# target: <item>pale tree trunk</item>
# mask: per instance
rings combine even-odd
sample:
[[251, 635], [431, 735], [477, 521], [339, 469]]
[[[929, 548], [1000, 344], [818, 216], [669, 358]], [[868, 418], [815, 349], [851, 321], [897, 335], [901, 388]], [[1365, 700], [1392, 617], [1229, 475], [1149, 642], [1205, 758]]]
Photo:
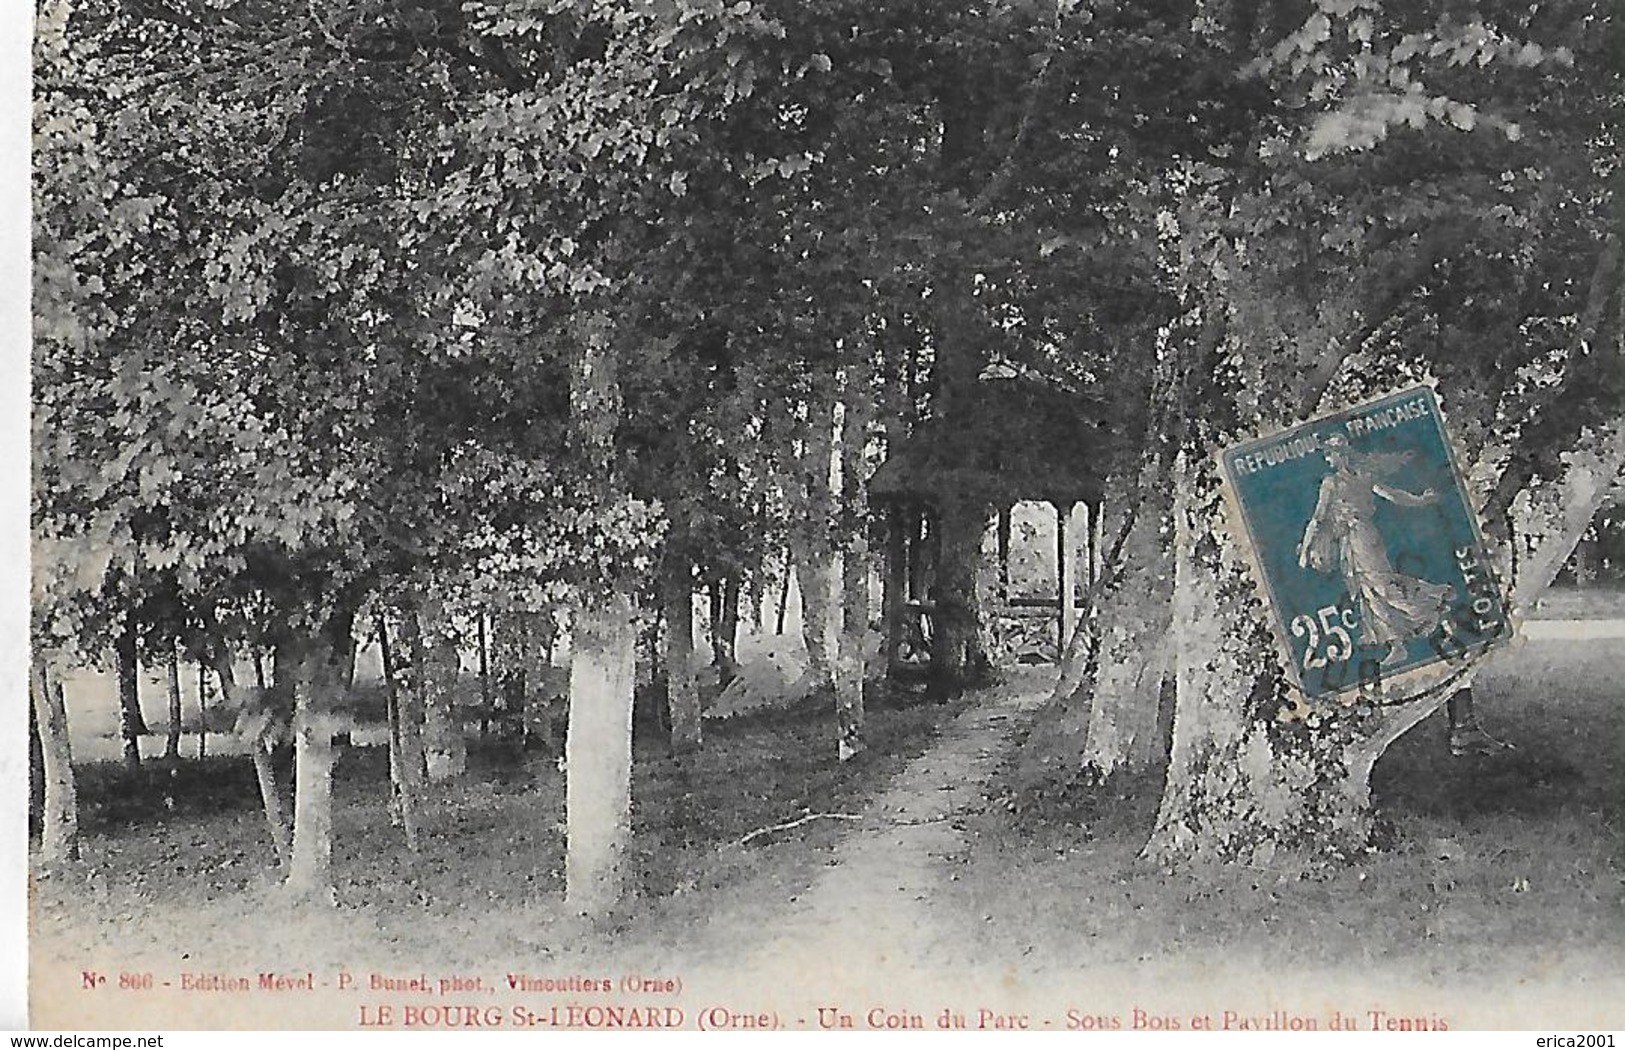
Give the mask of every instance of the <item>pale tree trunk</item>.
[[79, 860], [79, 846], [77, 800], [66, 709], [60, 681], [53, 681], [49, 675], [44, 659], [36, 654], [32, 664], [30, 679], [32, 702], [40, 733], [44, 776], [42, 832], [40, 850], [40, 860], [49, 863]]
[[1172, 644], [1169, 637], [1173, 597], [1173, 573], [1164, 531], [1171, 520], [1171, 496], [1165, 483], [1140, 488], [1139, 502], [1131, 506], [1122, 499], [1126, 517], [1120, 524], [1117, 547], [1085, 592], [1077, 630], [1065, 654], [1052, 700], [1036, 721], [1043, 729], [1030, 734], [1019, 758], [1017, 781], [1023, 790], [1044, 789], [1077, 782], [1100, 783], [1118, 771], [1151, 768], [1164, 760], [1166, 747], [1159, 720], [1165, 680], [1172, 674]]
[[166, 675], [168, 710], [168, 725], [166, 735], [165, 759], [172, 764], [178, 760], [181, 737], [182, 705], [179, 659], [177, 654], [172, 648], [166, 660]]
[[865, 658], [864, 645], [869, 625], [867, 543], [860, 535], [850, 543], [842, 558], [842, 620], [835, 679], [835, 693], [837, 724], [837, 753], [840, 761], [848, 761], [866, 748], [863, 734], [865, 718]]
[[694, 664], [692, 575], [685, 559], [673, 557], [664, 575], [662, 594], [665, 624], [665, 645], [664, 658], [670, 726], [670, 743], [673, 752], [682, 753], [698, 750], [702, 743], [702, 714]]
[[795, 518], [789, 530], [791, 555], [801, 600], [801, 628], [807, 656], [807, 690], [833, 693], [838, 645], [838, 618], [840, 614], [840, 570], [831, 529], [836, 509], [831, 479], [834, 462], [834, 399], [825, 397], [808, 403], [801, 458], [796, 465], [797, 484], [787, 487]]
[[[1172, 640], [1175, 652], [1176, 712], [1168, 773], [1156, 824], [1146, 855], [1164, 864], [1213, 860], [1265, 866], [1274, 864], [1285, 845], [1305, 852], [1351, 856], [1368, 842], [1369, 814], [1365, 785], [1354, 778], [1331, 734], [1279, 723], [1273, 691], [1253, 688], [1269, 647], [1262, 626], [1248, 616], [1244, 601], [1248, 585], [1238, 552], [1217, 538], [1217, 495], [1211, 475], [1198, 481], [1179, 469], [1170, 481], [1175, 492], [1173, 557], [1175, 578]], [[1286, 867], [1302, 859], [1281, 857]]]
[[[1159, 766], [1168, 748], [1162, 720], [1164, 687], [1172, 672], [1173, 573], [1167, 539], [1173, 517], [1171, 437], [1178, 428], [1173, 408], [1180, 402], [1173, 354], [1159, 358], [1146, 394], [1148, 411], [1139, 460], [1133, 469], [1112, 474], [1090, 518], [1088, 588], [1082, 604], [1080, 626], [1062, 656], [1057, 683], [1049, 706], [1024, 744], [1017, 781], [1027, 790], [1043, 790], [1080, 781], [1099, 783], [1119, 770]], [[1107, 505], [1118, 510], [1109, 530], [1104, 520]]]
[[466, 747], [461, 720], [456, 704], [456, 687], [459, 667], [457, 650], [444, 603], [431, 593], [417, 607], [419, 645], [413, 650], [423, 701], [423, 742], [428, 781], [434, 782], [446, 781], [462, 775], [466, 768]]
[[293, 682], [295, 767], [295, 793], [292, 843], [286, 886], [293, 898], [328, 904], [335, 903], [332, 869], [332, 771], [334, 762], [333, 735], [338, 726], [333, 704], [342, 688], [343, 662], [351, 640], [349, 618], [336, 615], [323, 629], [314, 632], [299, 653]]
[[332, 719], [326, 707], [327, 696], [321, 674], [316, 670], [317, 656], [306, 654], [292, 684], [294, 698], [295, 794], [293, 830], [286, 886], [295, 897], [331, 904], [335, 901], [331, 872], [332, 836]]
[[[1144, 854], [1163, 866], [1224, 860], [1288, 871], [1330, 864], [1370, 849], [1372, 823], [1369, 781], [1372, 766], [1392, 742], [1471, 684], [1477, 670], [1497, 658], [1436, 665], [1405, 676], [1402, 695], [1385, 684], [1343, 703], [1302, 705], [1284, 685], [1253, 583], [1219, 510], [1219, 483], [1200, 421], [1193, 420], [1187, 472], [1176, 478], [1174, 647], [1176, 654], [1176, 703], [1169, 768], [1156, 824]], [[1524, 500], [1523, 522], [1547, 521], [1516, 566], [1512, 589], [1516, 604], [1529, 604], [1550, 581], [1625, 464], [1617, 419], [1597, 433], [1583, 435], [1554, 483], [1530, 490], [1536, 460], [1520, 458], [1515, 466], [1481, 464], [1480, 480], [1491, 479], [1488, 524], [1496, 529], [1517, 500]], [[1335, 351], [1275, 396], [1317, 402], [1349, 356]], [[1610, 236], [1579, 328], [1596, 330], [1618, 254], [1618, 238]], [[1222, 353], [1226, 310], [1214, 310], [1203, 326], [1213, 336], [1180, 371], [1194, 374], [1209, 371], [1213, 355]], [[1262, 408], [1256, 393], [1279, 382], [1278, 376], [1251, 375], [1243, 368], [1243, 386], [1255, 399], [1244, 417]], [[1547, 397], [1544, 411], [1561, 411], [1562, 397]], [[1324, 321], [1308, 337], [1325, 346]], [[1571, 363], [1564, 386], [1585, 374]], [[1193, 279], [1196, 288], [1208, 287], [1205, 273]], [[1343, 343], [1358, 349], [1364, 335]], [[1578, 464], [1575, 456], [1596, 458], [1589, 464]]]
[[833, 627], [839, 604], [840, 567], [834, 552], [826, 542], [805, 536], [796, 546], [794, 568], [801, 601], [801, 630], [807, 658], [807, 676], [804, 684], [809, 692], [832, 692], [834, 687], [834, 661], [837, 645]]
[[[566, 749], [566, 903], [575, 912], [595, 919], [604, 916], [622, 896], [627, 848], [630, 840], [632, 731], [638, 630], [627, 583], [615, 571], [586, 591], [585, 603], [577, 610], [572, 636]], [[570, 376], [571, 448], [598, 481], [597, 497], [609, 505], [624, 499], [615, 450], [615, 432], [623, 411], [615, 361], [609, 341], [610, 320], [602, 314], [588, 314], [580, 322], [581, 354]]]
[[287, 656], [279, 644], [274, 660], [276, 692], [258, 688], [251, 702], [241, 694], [228, 648], [222, 641], [213, 651], [212, 663], [226, 701], [241, 712], [252, 712], [241, 724], [248, 743], [267, 826], [279, 865], [286, 867], [290, 859], [291, 841], [291, 826], [286, 815], [283, 790], [276, 773], [275, 752], [278, 743], [284, 740], [289, 730], [286, 706], [279, 698], [286, 696], [293, 673]]
[[1173, 641], [1169, 638], [1173, 611], [1174, 577], [1162, 531], [1171, 514], [1171, 500], [1166, 488], [1153, 488], [1145, 497], [1123, 543], [1121, 584], [1103, 604], [1097, 622], [1102, 624], [1095, 680], [1081, 762], [1103, 780], [1119, 768], [1141, 769], [1160, 764], [1167, 755], [1159, 717], [1165, 682], [1173, 673]]
[[291, 831], [282, 802], [282, 791], [276, 775], [274, 760], [274, 745], [269, 741], [259, 741], [252, 744], [252, 759], [263, 809], [279, 865], [285, 866], [289, 863], [291, 847]]
[[849, 760], [866, 748], [863, 735], [865, 715], [865, 660], [864, 645], [869, 627], [869, 546], [866, 532], [868, 471], [864, 454], [868, 407], [863, 370], [856, 370], [850, 380], [837, 450], [845, 516], [853, 523], [841, 555], [841, 622], [834, 679], [837, 722], [837, 751], [840, 762]]
[[568, 733], [565, 746], [567, 833], [566, 872], [566, 901], [575, 913], [597, 917], [607, 912], [622, 895], [625, 874], [623, 865], [630, 834], [631, 733], [637, 630], [630, 601], [618, 592], [579, 612], [572, 634]]
[[1270, 648], [1264, 627], [1248, 610], [1249, 581], [1238, 551], [1220, 536], [1216, 476], [1203, 458], [1199, 469], [1175, 471], [1173, 644], [1175, 652], [1176, 710], [1168, 772], [1155, 829], [1146, 848], [1147, 857], [1168, 865], [1211, 861], [1234, 862], [1295, 872], [1313, 864], [1355, 856], [1370, 843], [1368, 766], [1345, 740], [1366, 738], [1384, 716], [1374, 709], [1346, 714], [1346, 731], [1279, 720], [1281, 703], [1272, 688], [1256, 688]]

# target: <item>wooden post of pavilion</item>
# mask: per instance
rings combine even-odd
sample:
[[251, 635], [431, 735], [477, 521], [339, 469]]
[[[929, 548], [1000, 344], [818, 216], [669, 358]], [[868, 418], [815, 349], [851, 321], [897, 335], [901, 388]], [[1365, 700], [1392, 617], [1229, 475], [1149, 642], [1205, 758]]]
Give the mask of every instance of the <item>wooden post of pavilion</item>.
[[1076, 617], [1075, 583], [1076, 579], [1076, 559], [1070, 556], [1069, 525], [1075, 503], [1058, 501], [1053, 504], [1056, 511], [1056, 544], [1059, 603], [1058, 620], [1058, 660], [1065, 652]]
[[1011, 633], [1007, 618], [1010, 612], [1011, 588], [1010, 557], [1012, 522], [1012, 506], [1002, 503], [997, 517], [996, 536], [998, 567], [997, 588], [997, 607], [990, 619], [996, 627], [997, 644], [1002, 658], [1008, 655], [1007, 643]]
[[906, 563], [906, 598], [910, 600], [921, 600], [924, 596], [924, 561], [926, 540], [923, 535], [926, 514], [923, 507], [916, 504], [908, 515], [906, 529], [907, 548]]
[[1012, 508], [1004, 505], [999, 512], [997, 524], [997, 554], [999, 565], [999, 598], [1001, 603], [1007, 605], [1009, 601], [1011, 580], [1010, 563], [1012, 524]]
[[1087, 512], [1089, 516], [1089, 537], [1088, 541], [1089, 557], [1089, 582], [1092, 586], [1100, 579], [1103, 569], [1103, 544], [1104, 540], [1103, 517], [1103, 501], [1097, 501], [1092, 504], [1086, 504]]
[[883, 663], [889, 674], [894, 666], [903, 623], [903, 610], [908, 597], [908, 546], [904, 520], [908, 512], [895, 502], [888, 506], [885, 518], [886, 536], [882, 601], [883, 643]]

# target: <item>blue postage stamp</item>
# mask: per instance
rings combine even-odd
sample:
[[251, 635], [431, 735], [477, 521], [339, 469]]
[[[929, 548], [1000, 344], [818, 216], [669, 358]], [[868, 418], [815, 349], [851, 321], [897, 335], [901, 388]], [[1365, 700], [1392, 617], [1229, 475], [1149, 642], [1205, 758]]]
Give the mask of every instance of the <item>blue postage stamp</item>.
[[1490, 570], [1483, 539], [1432, 388], [1422, 385], [1227, 449], [1220, 453], [1221, 469], [1268, 596], [1274, 626], [1291, 674], [1309, 700], [1374, 688], [1405, 674], [1442, 662], [1458, 662], [1512, 636], [1505, 600]]

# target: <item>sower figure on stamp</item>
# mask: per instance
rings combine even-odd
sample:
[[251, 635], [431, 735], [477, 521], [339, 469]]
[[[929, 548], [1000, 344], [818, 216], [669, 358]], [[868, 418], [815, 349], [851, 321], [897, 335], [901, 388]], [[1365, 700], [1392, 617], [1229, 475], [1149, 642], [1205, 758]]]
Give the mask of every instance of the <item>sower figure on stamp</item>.
[[[1359, 615], [1363, 645], [1387, 648], [1380, 665], [1388, 668], [1404, 662], [1408, 643], [1436, 632], [1447, 616], [1454, 588], [1396, 571], [1374, 519], [1377, 497], [1403, 507], [1421, 507], [1435, 502], [1438, 496], [1431, 488], [1419, 493], [1408, 492], [1385, 479], [1385, 474], [1409, 458], [1409, 454], [1356, 453], [1350, 449], [1345, 436], [1334, 432], [1323, 438], [1322, 447], [1332, 470], [1321, 482], [1317, 502], [1297, 549], [1298, 566], [1326, 573], [1341, 572]], [[1490, 753], [1507, 747], [1484, 732], [1474, 717], [1470, 690], [1461, 690], [1449, 702], [1452, 753]]]

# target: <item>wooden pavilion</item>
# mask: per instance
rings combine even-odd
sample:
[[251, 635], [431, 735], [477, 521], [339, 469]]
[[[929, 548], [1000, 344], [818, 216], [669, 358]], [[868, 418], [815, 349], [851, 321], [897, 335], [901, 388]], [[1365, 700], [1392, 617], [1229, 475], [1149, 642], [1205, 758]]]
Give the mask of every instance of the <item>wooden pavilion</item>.
[[[1030, 377], [981, 379], [976, 386], [974, 426], [950, 426], [940, 419], [925, 419], [892, 452], [871, 478], [868, 494], [885, 525], [884, 634], [888, 670], [895, 674], [908, 665], [907, 638], [921, 609], [929, 608], [936, 558], [937, 516], [948, 500], [987, 504], [997, 514], [997, 595], [988, 614], [1008, 620], [1047, 616], [1054, 620], [1057, 654], [1063, 652], [1076, 619], [1081, 565], [1084, 585], [1098, 573], [1100, 512], [1106, 468], [1122, 436], [1111, 431], [1103, 403]], [[1011, 510], [1018, 502], [1043, 501], [1053, 506], [1056, 521], [1055, 598], [1016, 597], [1011, 594]], [[1069, 556], [1081, 529], [1087, 553], [1084, 559]]]

